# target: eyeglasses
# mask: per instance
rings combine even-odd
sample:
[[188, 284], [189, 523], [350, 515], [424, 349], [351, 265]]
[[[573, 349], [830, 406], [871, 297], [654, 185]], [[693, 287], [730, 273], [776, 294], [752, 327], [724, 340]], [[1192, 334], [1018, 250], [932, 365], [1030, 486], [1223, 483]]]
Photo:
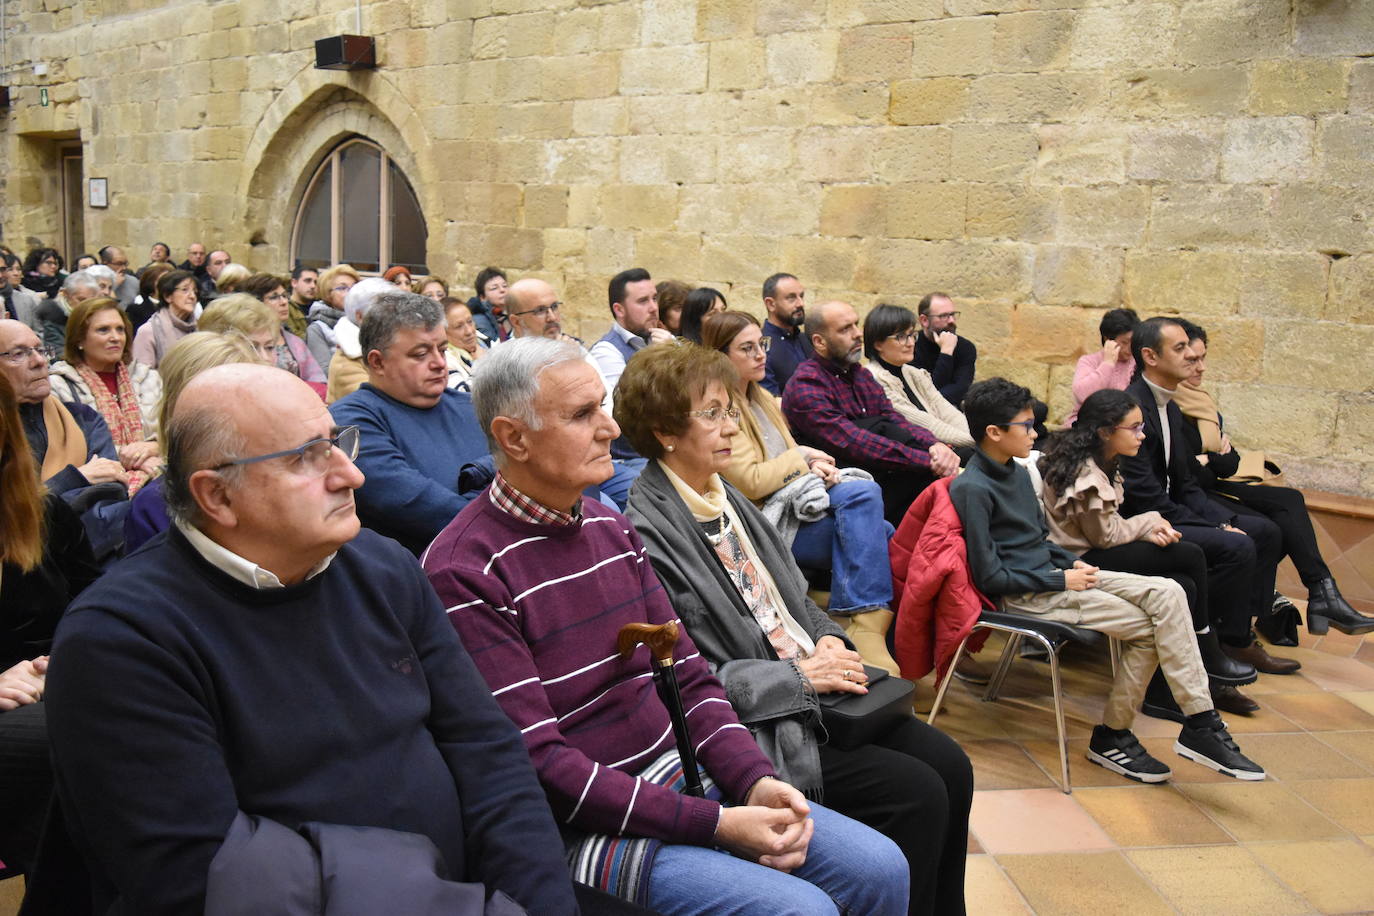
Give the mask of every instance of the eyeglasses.
[[24, 346], [15, 348], [0, 354], [0, 358], [12, 365], [19, 365], [29, 360], [32, 355], [36, 354], [41, 356], [46, 363], [56, 358], [56, 351], [50, 348], [41, 345], [36, 347]]
[[766, 337], [761, 337], [758, 341], [743, 345], [738, 348], [736, 352], [748, 358], [752, 358], [759, 353], [765, 353], [769, 352], [772, 338]]
[[1143, 435], [1144, 428], [1145, 424], [1142, 422], [1129, 426], [1118, 426], [1112, 427], [1116, 430], [1128, 430], [1137, 435]]
[[1028, 433], [1034, 430], [1036, 420], [1027, 420], [1025, 421], [1016, 421], [1003, 424], [1001, 425], [1008, 430], [1012, 427], [1021, 427], [1024, 431]]
[[257, 456], [230, 460], [209, 468], [216, 471], [233, 466], [242, 466], [278, 458], [292, 457], [298, 461], [297, 472], [305, 476], [322, 477], [330, 468], [333, 451], [335, 447], [351, 461], [357, 457], [359, 451], [360, 433], [358, 426], [335, 428], [333, 436], [313, 439], [296, 448]]
[[901, 343], [908, 343], [914, 340], [917, 335], [913, 329], [902, 333], [889, 335], [888, 339]]
[[40, 263], [44, 265], [57, 265], [59, 262], [55, 259], [50, 257], [42, 259]]
[[263, 298], [263, 301], [267, 302], [280, 301], [286, 301], [288, 298], [287, 294], [281, 290], [277, 290], [277, 291], [270, 293]]
[[688, 412], [687, 417], [699, 417], [711, 424], [719, 424], [726, 416], [737, 423], [741, 416], [741, 411], [733, 407], [725, 408], [717, 406]]
[[512, 317], [517, 317], [527, 315], [534, 315], [539, 318], [545, 318], [553, 312], [558, 312], [563, 304], [560, 300], [548, 305], [533, 309], [517, 312], [509, 312], [508, 315]]
[[351, 289], [353, 284], [343, 284], [332, 287], [332, 292], [346, 292]]

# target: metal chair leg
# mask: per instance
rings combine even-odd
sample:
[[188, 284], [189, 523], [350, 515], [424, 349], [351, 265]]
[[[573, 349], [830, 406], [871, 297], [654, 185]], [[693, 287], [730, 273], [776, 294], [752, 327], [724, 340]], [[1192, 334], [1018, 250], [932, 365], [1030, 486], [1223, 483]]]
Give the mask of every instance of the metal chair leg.
[[1071, 794], [1067, 748], [1067, 738], [1062, 696], [1058, 652], [1042, 635], [1040, 639], [1048, 651], [1051, 671], [1051, 675], [1061, 769], [1061, 789], [1066, 794]]
[[977, 629], [976, 625], [958, 646], [944, 677], [940, 682], [935, 699], [928, 717], [927, 724], [932, 725], [941, 707], [947, 689], [954, 676], [954, 667], [963, 656], [966, 644], [969, 638]]
[[985, 702], [995, 701], [999, 697], [1000, 690], [1012, 664], [1016, 657], [1022, 638], [1020, 633], [1009, 633], [1007, 644], [984, 692], [982, 699]]

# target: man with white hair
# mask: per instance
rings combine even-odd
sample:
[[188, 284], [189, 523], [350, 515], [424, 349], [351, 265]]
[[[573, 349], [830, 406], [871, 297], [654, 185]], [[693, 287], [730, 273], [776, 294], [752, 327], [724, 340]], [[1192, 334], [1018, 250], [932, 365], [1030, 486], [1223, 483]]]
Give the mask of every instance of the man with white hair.
[[907, 912], [908, 869], [895, 844], [861, 824], [811, 803], [783, 780], [734, 713], [722, 687], [685, 633], [672, 649], [685, 717], [709, 788], [704, 798], [680, 792], [683, 773], [667, 711], [650, 680], [650, 651], [641, 645], [625, 657], [616, 647], [623, 625], [676, 621], [676, 615], [649, 564], [640, 537], [625, 517], [582, 495], [612, 475], [610, 445], [620, 428], [601, 407], [605, 392], [601, 377], [572, 343], [537, 338], [514, 340], [495, 348], [475, 367], [474, 404], [498, 469], [496, 479], [430, 544], [421, 562], [492, 693], [521, 733], [555, 815], [562, 824], [574, 878], [667, 914], [735, 912], [833, 913], [837, 910], [875, 915]]
[[333, 327], [337, 347], [327, 366], [328, 382], [326, 402], [331, 404], [353, 392], [368, 379], [368, 370], [359, 339], [359, 330], [364, 316], [380, 294], [396, 291], [395, 285], [379, 277], [369, 277], [355, 284], [349, 289], [344, 302], [344, 314]]
[[[46, 700], [54, 765], [67, 827], [88, 868], [93, 912], [297, 911], [294, 901], [335, 895], [360, 912], [479, 912], [490, 895], [494, 912], [508, 895], [530, 913], [573, 914], [577, 906], [561, 855], [560, 839], [517, 733], [495, 703], [413, 558], [397, 545], [360, 527], [354, 508], [358, 430], [337, 427], [308, 384], [276, 367], [236, 364], [212, 368], [190, 382], [178, 397], [166, 434], [168, 460], [164, 491], [175, 524], [110, 571], [70, 607], [53, 649]], [[476, 908], [457, 909], [454, 881], [481, 883], [467, 891]]]
[[67, 276], [57, 297], [44, 301], [37, 310], [36, 317], [40, 326], [43, 345], [56, 353], [62, 352], [65, 346], [67, 320], [73, 307], [85, 301], [108, 293], [102, 293], [98, 280], [86, 271], [77, 271]]

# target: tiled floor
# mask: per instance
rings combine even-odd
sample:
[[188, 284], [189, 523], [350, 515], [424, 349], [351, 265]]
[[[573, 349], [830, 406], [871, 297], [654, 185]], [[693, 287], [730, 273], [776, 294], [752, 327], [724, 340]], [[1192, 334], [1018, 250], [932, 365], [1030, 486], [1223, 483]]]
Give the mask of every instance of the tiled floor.
[[[970, 913], [1111, 914], [1159, 913], [1244, 914], [1374, 913], [1374, 641], [1333, 633], [1320, 639], [1303, 635], [1301, 648], [1274, 650], [1301, 659], [1304, 671], [1289, 677], [1264, 676], [1246, 691], [1264, 707], [1253, 718], [1226, 717], [1244, 751], [1268, 769], [1268, 781], [1244, 784], [1197, 766], [1172, 753], [1177, 725], [1140, 716], [1134, 727], [1148, 749], [1175, 770], [1172, 783], [1150, 786], [1132, 783], [1083, 760], [1090, 727], [1098, 721], [1111, 672], [1105, 656], [1069, 647], [1065, 679], [1073, 793], [1067, 796], [1054, 787], [1059, 769], [1046, 665], [1018, 659], [998, 702], [982, 703], [975, 689], [955, 681], [936, 724], [961, 741], [974, 763], [977, 788], [972, 816], [967, 892]], [[924, 682], [917, 709], [928, 709], [934, 691]], [[1001, 645], [991, 641], [979, 658], [993, 660]]]

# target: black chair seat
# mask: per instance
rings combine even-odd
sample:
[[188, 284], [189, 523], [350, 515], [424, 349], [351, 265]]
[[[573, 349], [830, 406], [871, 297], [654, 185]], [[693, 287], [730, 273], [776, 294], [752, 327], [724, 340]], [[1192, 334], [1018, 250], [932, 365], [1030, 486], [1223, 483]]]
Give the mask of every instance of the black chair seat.
[[1065, 623], [1049, 620], [1032, 615], [1012, 612], [984, 610], [980, 616], [980, 621], [993, 625], [1011, 627], [1017, 627], [1038, 632], [1054, 643], [1056, 647], [1071, 641], [1087, 646], [1098, 645], [1104, 637], [1099, 632]]

